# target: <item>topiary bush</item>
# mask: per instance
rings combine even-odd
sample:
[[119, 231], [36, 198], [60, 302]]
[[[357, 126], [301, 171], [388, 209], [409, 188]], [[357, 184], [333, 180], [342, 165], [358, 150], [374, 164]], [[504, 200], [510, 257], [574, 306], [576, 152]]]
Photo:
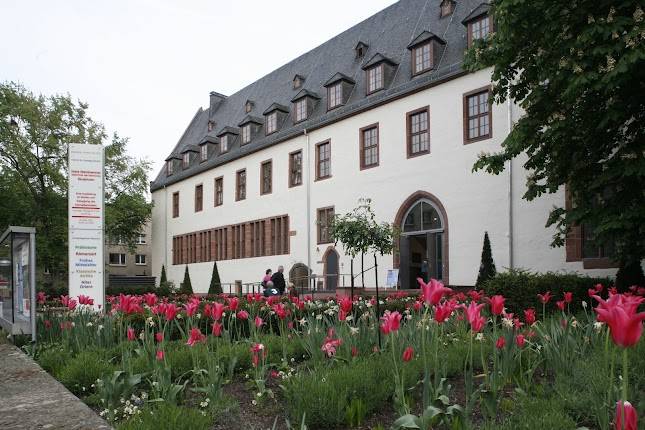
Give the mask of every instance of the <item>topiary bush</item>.
[[599, 283], [606, 287], [611, 284], [611, 279], [605, 278], [584, 276], [574, 273], [561, 273], [549, 272], [540, 274], [521, 269], [514, 269], [496, 275], [484, 283], [483, 288], [488, 296], [499, 294], [506, 298], [505, 305], [508, 312], [518, 313], [527, 308], [540, 308], [541, 304], [536, 296], [550, 290], [553, 297], [546, 307], [549, 312], [557, 310], [555, 302], [563, 299], [564, 292], [573, 292], [573, 299], [570, 305], [570, 311], [580, 311], [582, 301], [589, 302], [588, 289], [592, 288]]
[[492, 255], [490, 240], [487, 232], [485, 232], [480, 266], [479, 271], [478, 277], [476, 282], [476, 286], [479, 287], [490, 278], [494, 277], [496, 273], [496, 269]]
[[180, 291], [178, 291], [182, 294], [191, 295], [193, 294], [193, 290], [190, 277], [188, 266], [186, 265], [184, 277], [182, 284], [181, 282]]
[[220, 276], [218, 271], [217, 262], [215, 261], [213, 265], [213, 270], [209, 288], [208, 293], [210, 295], [215, 295], [222, 294], [223, 290], [221, 284]]

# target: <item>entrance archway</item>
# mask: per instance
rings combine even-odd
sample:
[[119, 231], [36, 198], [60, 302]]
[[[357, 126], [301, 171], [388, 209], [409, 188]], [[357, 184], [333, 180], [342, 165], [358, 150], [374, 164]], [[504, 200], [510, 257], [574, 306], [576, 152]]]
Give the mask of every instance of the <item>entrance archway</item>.
[[309, 289], [308, 280], [309, 270], [305, 264], [301, 263], [295, 263], [291, 268], [289, 272], [289, 281], [293, 283], [295, 288], [299, 291], [304, 291]]
[[401, 233], [398, 241], [395, 245], [394, 258], [394, 267], [399, 269], [399, 282], [402, 289], [418, 288], [417, 277], [421, 277], [425, 279], [436, 278], [448, 285], [448, 221], [445, 209], [439, 200], [433, 194], [423, 191], [417, 191], [405, 200], [399, 209], [395, 218], [395, 226], [399, 227]]
[[338, 285], [339, 265], [339, 255], [337, 251], [333, 247], [329, 247], [324, 254], [322, 259], [323, 263], [324, 286], [325, 290], [335, 290]]

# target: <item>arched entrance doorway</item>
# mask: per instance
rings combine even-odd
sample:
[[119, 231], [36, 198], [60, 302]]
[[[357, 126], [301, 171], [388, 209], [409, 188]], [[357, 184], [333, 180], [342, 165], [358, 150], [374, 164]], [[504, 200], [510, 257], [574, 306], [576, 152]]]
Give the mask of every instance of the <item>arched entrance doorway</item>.
[[447, 217], [444, 207], [436, 197], [427, 192], [419, 191], [408, 197], [399, 210], [395, 220], [396, 226], [400, 228], [400, 239], [395, 253], [394, 268], [399, 267], [399, 282], [402, 289], [418, 288], [417, 278], [420, 277], [427, 281], [432, 278], [448, 283], [448, 228]]
[[329, 247], [323, 256], [323, 264], [324, 286], [325, 290], [335, 290], [338, 285], [339, 265], [339, 254], [333, 247]]

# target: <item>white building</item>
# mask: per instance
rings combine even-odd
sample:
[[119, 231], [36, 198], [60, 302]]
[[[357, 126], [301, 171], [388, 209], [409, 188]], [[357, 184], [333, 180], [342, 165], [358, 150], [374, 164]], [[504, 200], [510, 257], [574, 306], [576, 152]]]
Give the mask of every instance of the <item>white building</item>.
[[[199, 109], [151, 187], [154, 204], [152, 223], [152, 273], [157, 275], [165, 264], [169, 280], [180, 283], [187, 263], [195, 291], [204, 293], [208, 289], [213, 261], [217, 260], [222, 282], [258, 282], [266, 269], [284, 265], [287, 275], [292, 267], [306, 265], [317, 275], [349, 274], [350, 258], [326, 239], [325, 218], [332, 213], [346, 213], [358, 205], [359, 198], [370, 198], [379, 221], [391, 222], [403, 230], [395, 255], [379, 257], [379, 278], [382, 286], [388, 269], [399, 268], [402, 288], [413, 286], [423, 261], [428, 261], [430, 275], [452, 285], [474, 285], [478, 273], [484, 232], [488, 231], [497, 268], [520, 267], [537, 271], [562, 270], [598, 275], [615, 273], [606, 260], [575, 236], [562, 248], [550, 248], [554, 230], [544, 227], [550, 208], [564, 203], [564, 191], [529, 203], [522, 199], [527, 175], [518, 158], [500, 176], [471, 171], [479, 153], [497, 151], [520, 113], [514, 105], [488, 105], [491, 69], [468, 73], [462, 69], [463, 54], [471, 40], [486, 36], [492, 27], [487, 5], [473, 0], [402, 0], [228, 97], [212, 92], [208, 109]], [[366, 285], [374, 285], [374, 273], [366, 276]], [[326, 287], [333, 288], [336, 281], [328, 276]]]

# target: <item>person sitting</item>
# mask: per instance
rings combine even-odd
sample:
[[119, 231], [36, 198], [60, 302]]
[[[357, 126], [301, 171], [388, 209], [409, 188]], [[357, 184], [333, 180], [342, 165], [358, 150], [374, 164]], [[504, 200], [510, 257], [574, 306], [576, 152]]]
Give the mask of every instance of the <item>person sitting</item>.
[[268, 297], [278, 295], [280, 294], [278, 290], [274, 287], [274, 285], [272, 281], [268, 281], [263, 292], [264, 297]]

